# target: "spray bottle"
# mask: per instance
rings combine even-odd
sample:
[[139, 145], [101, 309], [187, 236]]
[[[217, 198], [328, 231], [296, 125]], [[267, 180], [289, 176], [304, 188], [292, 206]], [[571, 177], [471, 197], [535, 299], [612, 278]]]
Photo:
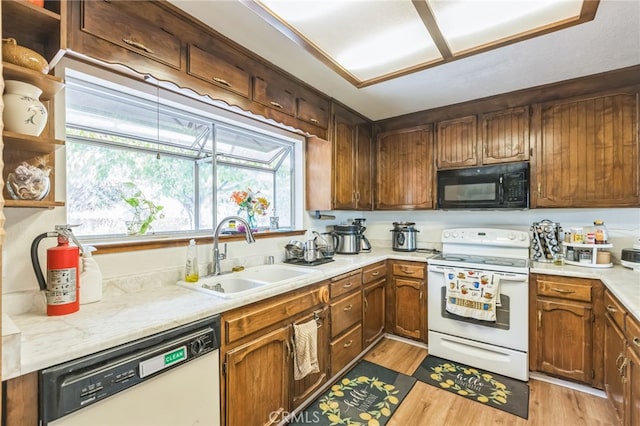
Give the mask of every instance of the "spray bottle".
[[80, 304], [86, 304], [100, 301], [102, 297], [103, 285], [103, 277], [98, 265], [93, 257], [91, 253], [97, 249], [92, 246], [85, 246], [82, 255], [82, 267], [80, 293]]

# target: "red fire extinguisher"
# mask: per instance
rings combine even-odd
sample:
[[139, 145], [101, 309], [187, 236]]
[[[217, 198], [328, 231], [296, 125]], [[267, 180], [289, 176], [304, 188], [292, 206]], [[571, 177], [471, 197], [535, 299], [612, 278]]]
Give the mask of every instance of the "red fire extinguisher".
[[[45, 292], [47, 305], [47, 315], [52, 316], [69, 314], [79, 310], [79, 297], [80, 281], [79, 258], [82, 246], [72, 233], [71, 225], [55, 225], [55, 232], [48, 232], [38, 235], [31, 244], [31, 261], [40, 289]], [[57, 237], [58, 245], [47, 250], [47, 280], [45, 281], [38, 259], [38, 246], [41, 240], [48, 237]], [[77, 245], [72, 247], [69, 243], [69, 238]]]

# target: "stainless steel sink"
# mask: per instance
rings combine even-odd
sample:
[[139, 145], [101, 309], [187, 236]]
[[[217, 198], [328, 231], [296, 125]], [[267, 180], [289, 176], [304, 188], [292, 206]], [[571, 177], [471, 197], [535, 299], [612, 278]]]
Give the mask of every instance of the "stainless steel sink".
[[230, 273], [212, 276], [203, 277], [197, 283], [190, 283], [179, 280], [177, 284], [183, 287], [225, 298], [237, 298], [251, 293], [263, 289], [268, 286], [274, 286], [292, 282], [296, 280], [320, 272], [315, 269], [285, 265], [277, 264], [273, 265], [264, 265], [247, 268], [240, 272]]

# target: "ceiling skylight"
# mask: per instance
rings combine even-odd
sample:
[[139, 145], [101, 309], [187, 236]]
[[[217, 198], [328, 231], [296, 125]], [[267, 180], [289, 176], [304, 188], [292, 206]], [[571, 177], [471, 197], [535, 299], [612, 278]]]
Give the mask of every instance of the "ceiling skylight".
[[314, 55], [356, 86], [363, 87], [467, 56], [513, 43], [588, 21], [594, 18], [600, 0], [240, 0], [273, 26]]

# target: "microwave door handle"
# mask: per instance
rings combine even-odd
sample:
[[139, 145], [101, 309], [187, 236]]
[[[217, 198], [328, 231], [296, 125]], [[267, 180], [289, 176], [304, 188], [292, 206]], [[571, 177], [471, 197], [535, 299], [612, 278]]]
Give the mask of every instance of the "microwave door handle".
[[504, 204], [504, 175], [500, 175], [499, 179], [498, 194], [499, 200], [498, 200], [500, 205]]

